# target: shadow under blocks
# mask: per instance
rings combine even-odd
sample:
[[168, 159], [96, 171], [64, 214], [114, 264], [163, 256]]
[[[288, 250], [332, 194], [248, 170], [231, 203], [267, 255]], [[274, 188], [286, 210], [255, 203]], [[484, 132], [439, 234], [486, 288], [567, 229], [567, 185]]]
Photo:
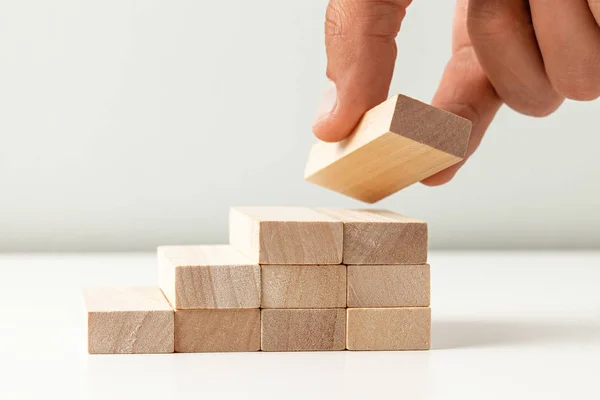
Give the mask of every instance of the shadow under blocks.
[[539, 321], [501, 320], [476, 320], [459, 319], [455, 320], [446, 320], [434, 321], [432, 326], [433, 350], [446, 350], [464, 348], [500, 347], [534, 343], [542, 345], [546, 343], [557, 342], [576, 345], [583, 345], [588, 342], [594, 343], [600, 335], [600, 324], [588, 324], [565, 321], [564, 323], [558, 323]]

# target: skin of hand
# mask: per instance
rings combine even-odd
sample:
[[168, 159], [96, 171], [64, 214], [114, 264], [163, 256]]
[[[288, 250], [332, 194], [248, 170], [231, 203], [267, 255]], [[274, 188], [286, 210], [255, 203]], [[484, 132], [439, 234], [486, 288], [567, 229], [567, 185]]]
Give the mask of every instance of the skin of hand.
[[[501, 105], [505, 104], [520, 113], [538, 117], [547, 116], [556, 110], [566, 98], [585, 102], [600, 97], [600, 0], [457, 0], [452, 37], [452, 56], [446, 67], [431, 104], [471, 120], [473, 124], [467, 158], [477, 149], [485, 132]], [[327, 76], [330, 81], [313, 125], [313, 133], [322, 141], [337, 142], [348, 136], [366, 111], [386, 100], [396, 61], [397, 51], [395, 40], [411, 0], [330, 0], [326, 14], [325, 32], [327, 59]], [[451, 180], [464, 163], [464, 161], [422, 181], [425, 185], [434, 186], [443, 184]]]

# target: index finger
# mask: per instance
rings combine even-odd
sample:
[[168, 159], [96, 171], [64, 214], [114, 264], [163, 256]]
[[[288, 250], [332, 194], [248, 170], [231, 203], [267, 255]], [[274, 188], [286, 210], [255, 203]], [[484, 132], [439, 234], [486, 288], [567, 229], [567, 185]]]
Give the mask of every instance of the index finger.
[[455, 14], [453, 32], [453, 54], [447, 65], [437, 91], [433, 99], [432, 104], [437, 107], [469, 119], [472, 123], [472, 130], [465, 160], [422, 181], [425, 185], [432, 186], [440, 185], [449, 182], [479, 145], [487, 129], [501, 106], [502, 102], [478, 61], [467, 32], [467, 24], [468, 0], [458, 0]]

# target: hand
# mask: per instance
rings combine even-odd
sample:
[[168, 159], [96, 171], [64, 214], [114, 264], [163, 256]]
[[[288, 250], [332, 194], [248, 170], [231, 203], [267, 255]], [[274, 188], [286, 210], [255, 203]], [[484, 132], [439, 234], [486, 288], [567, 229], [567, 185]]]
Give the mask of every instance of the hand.
[[[475, 151], [488, 127], [502, 103], [523, 114], [540, 117], [549, 115], [559, 107], [565, 98], [576, 100], [592, 100], [600, 97], [600, 0], [457, 0], [453, 31], [452, 57], [447, 66], [432, 102], [433, 105], [470, 119], [473, 125], [467, 158]], [[395, 39], [411, 0], [330, 0], [326, 16], [327, 75], [332, 85], [326, 92], [313, 127], [314, 134], [322, 140], [335, 142], [347, 137], [364, 113], [387, 98], [397, 53]], [[428, 185], [439, 185], [450, 181], [465, 161], [422, 181]]]

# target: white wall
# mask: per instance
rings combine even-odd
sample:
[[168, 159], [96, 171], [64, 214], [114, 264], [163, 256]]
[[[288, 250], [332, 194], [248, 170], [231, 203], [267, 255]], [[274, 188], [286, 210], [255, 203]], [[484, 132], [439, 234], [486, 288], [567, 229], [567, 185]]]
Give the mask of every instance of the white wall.
[[[95, 1], [73, 0], [1, 0], [0, 5], [0, 251], [55, 250], [151, 249], [158, 244], [225, 242], [228, 206], [240, 204], [354, 206], [362, 204], [304, 182], [301, 173], [313, 138], [309, 127], [324, 83], [325, 60], [322, 35], [325, 1], [237, 0], [222, 1], [113, 0]], [[588, 247], [600, 246], [600, 161], [598, 157], [600, 102], [584, 104], [568, 103], [552, 117], [540, 121], [503, 109], [477, 154], [453, 183], [437, 190], [416, 185], [378, 204], [429, 221], [432, 245], [437, 248]], [[448, 55], [452, 1], [443, 1], [423, 0], [412, 4], [401, 37], [397, 72], [392, 89], [429, 102]]]

